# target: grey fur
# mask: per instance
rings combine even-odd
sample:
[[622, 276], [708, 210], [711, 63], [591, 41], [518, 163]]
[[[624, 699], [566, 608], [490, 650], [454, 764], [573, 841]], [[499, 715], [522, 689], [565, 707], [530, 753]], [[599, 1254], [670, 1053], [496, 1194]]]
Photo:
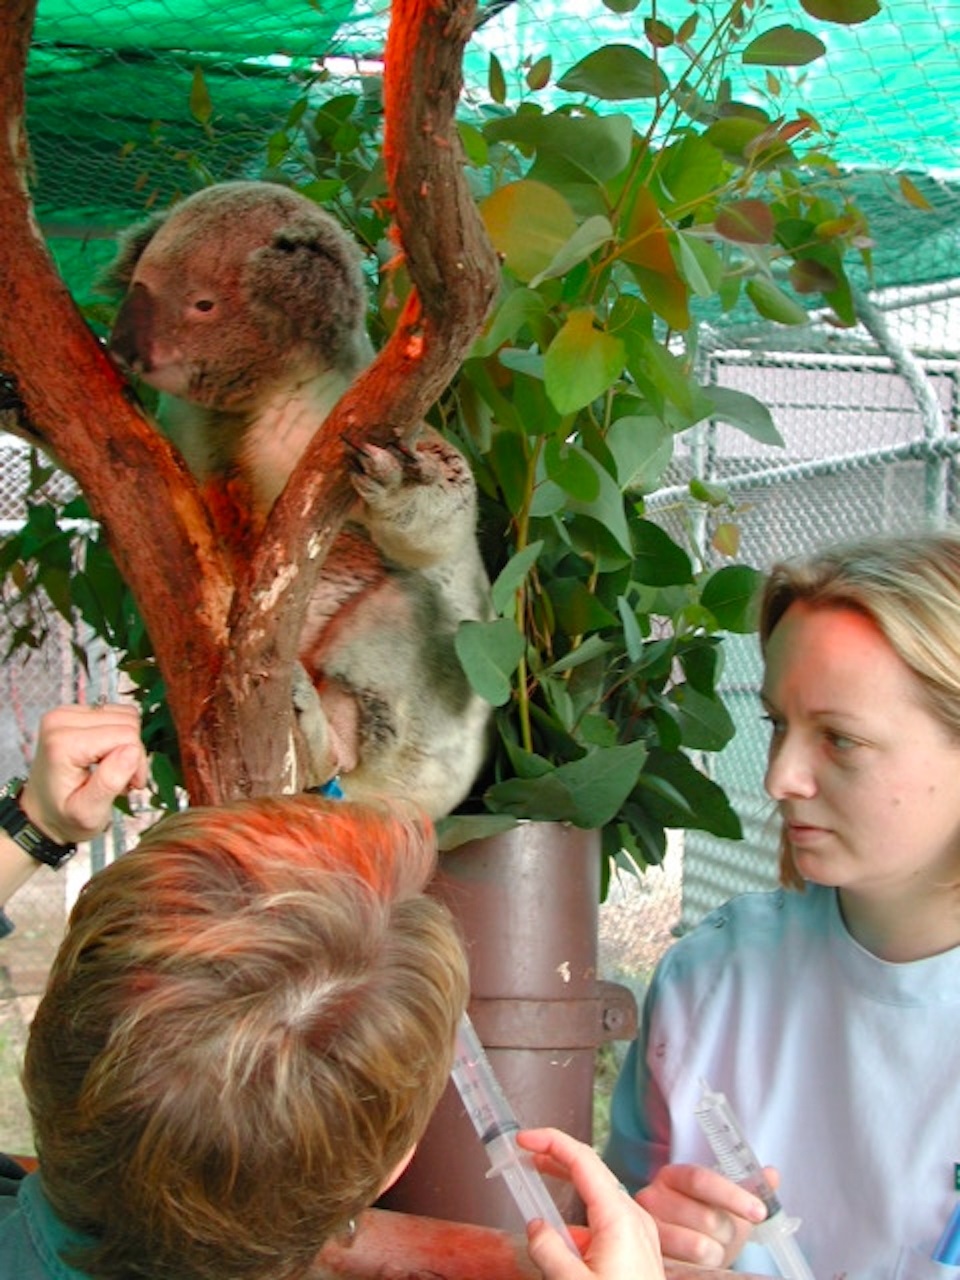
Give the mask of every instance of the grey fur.
[[[248, 485], [257, 517], [268, 511], [319, 425], [372, 353], [364, 325], [366, 296], [357, 247], [337, 223], [305, 198], [276, 184], [227, 183], [207, 189], [126, 234], [108, 281], [126, 292], [111, 337], [111, 349], [126, 366], [161, 391], [160, 422], [200, 481], [238, 478]], [[452, 643], [460, 620], [488, 617], [488, 585], [476, 539], [476, 489], [468, 464], [451, 444], [426, 427], [415, 449], [362, 446], [356, 450], [354, 483], [359, 497], [354, 519], [332, 548], [312, 600], [300, 652], [320, 701], [303, 680], [296, 683], [295, 698], [320, 776], [340, 772], [347, 797], [399, 795], [418, 803], [435, 817], [448, 812], [466, 796], [484, 758], [489, 708], [469, 690]]]

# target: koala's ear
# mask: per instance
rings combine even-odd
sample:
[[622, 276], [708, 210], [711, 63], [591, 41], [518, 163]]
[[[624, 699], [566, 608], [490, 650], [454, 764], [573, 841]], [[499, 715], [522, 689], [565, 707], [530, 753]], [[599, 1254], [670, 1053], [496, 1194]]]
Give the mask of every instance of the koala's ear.
[[283, 329], [283, 337], [291, 344], [307, 343], [332, 366], [352, 370], [370, 357], [365, 327], [366, 293], [357, 246], [336, 222], [318, 212], [318, 216], [292, 220], [274, 232], [270, 245], [252, 253], [243, 277], [249, 302], [258, 309], [272, 330]]
[[97, 279], [97, 288], [99, 292], [118, 295], [124, 293], [129, 285], [138, 260], [150, 242], [169, 216], [169, 211], [161, 211], [122, 232], [118, 238], [118, 252], [116, 258]]

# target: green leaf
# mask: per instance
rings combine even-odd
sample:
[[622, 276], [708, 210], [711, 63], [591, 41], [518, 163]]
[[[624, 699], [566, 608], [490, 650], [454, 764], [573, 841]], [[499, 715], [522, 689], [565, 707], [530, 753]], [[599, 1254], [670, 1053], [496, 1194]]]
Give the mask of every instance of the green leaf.
[[550, 773], [536, 779], [512, 779], [493, 785], [485, 794], [485, 802], [496, 812], [506, 812], [529, 818], [565, 821], [586, 829], [596, 829], [611, 821], [636, 786], [647, 755], [646, 744], [636, 742], [609, 748], [600, 748], [575, 761], [560, 765]]
[[[723, 838], [742, 839], [742, 829], [739, 819], [721, 788], [694, 766], [682, 752], [666, 752], [659, 748], [651, 748], [641, 781], [643, 807], [666, 827], [687, 827], [706, 831]], [[680, 805], [661, 799], [647, 785], [655, 780], [672, 788], [683, 799]]]
[[[598, 495], [593, 501], [585, 502], [572, 498], [567, 501], [568, 508], [598, 525], [607, 541], [614, 540], [625, 555], [633, 556], [633, 545], [624, 507], [624, 499], [617, 482], [596, 460], [585, 454], [599, 481]], [[576, 536], [575, 529], [571, 525], [571, 536]]]
[[539, 58], [530, 66], [526, 76], [526, 81], [529, 88], [535, 92], [545, 88], [549, 82], [552, 72], [552, 57], [548, 54]]
[[803, 30], [785, 24], [768, 30], [753, 40], [743, 52], [742, 60], [745, 65], [778, 66], [804, 66], [825, 55], [826, 47], [819, 38]]
[[731, 739], [734, 733], [734, 724], [726, 708], [719, 699], [705, 695], [686, 683], [673, 686], [666, 698], [674, 707], [676, 718], [681, 730], [683, 746], [692, 749], [715, 751], [721, 750]]
[[581, 448], [571, 441], [563, 441], [553, 436], [547, 443], [544, 453], [544, 459], [547, 475], [567, 493], [579, 501], [588, 504], [596, 500], [600, 492], [600, 480], [594, 460]]
[[768, 407], [751, 395], [731, 388], [716, 386], [711, 386], [703, 389], [713, 402], [713, 408], [710, 416], [738, 428], [755, 440], [768, 445], [783, 446], [784, 442], [778, 430]]
[[581, 92], [610, 101], [621, 101], [657, 97], [669, 91], [669, 82], [657, 62], [632, 45], [610, 44], [590, 53], [562, 76], [558, 83], [560, 89], [570, 92]]
[[581, 645], [545, 669], [545, 674], [556, 675], [573, 670], [600, 657], [605, 657], [612, 649], [611, 644], [597, 636], [592, 634]]
[[519, 819], [507, 814], [478, 813], [480, 814], [454, 814], [441, 819], [436, 824], [437, 841], [440, 852], [449, 852], [468, 842], [501, 834], [516, 827]]
[[593, 313], [588, 308], [572, 312], [546, 352], [544, 363], [544, 377], [548, 396], [558, 411], [564, 414], [578, 411], [610, 388], [622, 373], [626, 358], [626, 349], [622, 341], [594, 327]]
[[497, 577], [492, 586], [492, 601], [495, 612], [502, 616], [513, 608], [516, 593], [525, 580], [530, 570], [535, 563], [543, 547], [543, 540], [530, 544], [521, 551], [512, 556]]
[[652, 586], [668, 586], [691, 583], [693, 579], [692, 565], [685, 551], [673, 541], [663, 529], [647, 520], [639, 520], [635, 526], [634, 537], [635, 552], [634, 573], [636, 581]]
[[768, 319], [787, 325], [799, 325], [808, 323], [809, 316], [802, 306], [793, 300], [769, 280], [762, 278], [756, 278], [749, 281], [746, 286], [746, 292], [759, 314]]
[[613, 229], [607, 217], [597, 215], [589, 218], [579, 227], [546, 267], [529, 281], [530, 287], [535, 288], [544, 281], [565, 275], [571, 268], [587, 258], [597, 249], [610, 241], [613, 235]]
[[517, 288], [508, 294], [494, 314], [487, 332], [478, 339], [471, 353], [473, 358], [491, 355], [507, 342], [512, 342], [526, 325], [537, 324], [547, 315], [547, 304], [542, 295], [528, 288]]
[[619, 485], [624, 490], [634, 489], [648, 492], [656, 487], [664, 470], [672, 458], [674, 434], [660, 419], [651, 416], [625, 415], [612, 423], [606, 434], [606, 444], [614, 458]]
[[506, 141], [537, 150], [538, 157], [553, 157], [563, 161], [567, 174], [590, 178], [597, 182], [606, 182], [620, 174], [630, 162], [633, 142], [633, 124], [626, 114], [616, 114], [602, 117], [590, 115], [571, 116], [561, 112], [548, 115], [511, 116], [491, 121], [484, 125], [484, 134], [491, 141]]
[[697, 296], [705, 298], [712, 296], [718, 291], [724, 270], [722, 259], [712, 245], [694, 235], [681, 231], [676, 234], [682, 272], [687, 283]]
[[581, 636], [616, 624], [616, 619], [581, 580], [574, 578], [557, 579], [551, 584], [550, 593], [558, 626], [568, 636]]
[[489, 62], [488, 79], [488, 91], [493, 102], [503, 104], [506, 99], [506, 83], [502, 65], [500, 61], [495, 54], [491, 53]]
[[801, 6], [807, 14], [817, 19], [838, 24], [853, 25], [865, 22], [880, 12], [880, 5], [877, 0], [800, 0]]
[[631, 662], [637, 662], [642, 658], [644, 647], [644, 639], [635, 613], [626, 597], [620, 595], [617, 600], [627, 655]]
[[700, 593], [701, 604], [711, 612], [720, 627], [735, 633], [749, 633], [756, 628], [755, 605], [762, 577], [758, 571], [746, 565], [734, 565], [721, 567], [705, 583]]
[[465, 121], [457, 121], [456, 126], [458, 134], [466, 156], [469, 162], [476, 167], [481, 167], [488, 163], [489, 155], [489, 148], [485, 137], [477, 127]]
[[707, 137], [691, 132], [667, 147], [660, 154], [651, 181], [651, 188], [658, 197], [658, 204], [669, 212], [673, 207], [681, 207], [686, 210], [714, 197], [717, 190], [724, 185], [724, 178], [728, 171], [720, 148]]
[[512, 619], [501, 618], [490, 622], [462, 621], [455, 636], [455, 646], [458, 657], [473, 689], [493, 706], [502, 706], [509, 700], [511, 692], [511, 677], [516, 670], [525, 650], [525, 642]]
[[525, 283], [546, 269], [577, 229], [576, 218], [570, 205], [560, 193], [544, 184], [523, 179], [500, 188], [480, 205], [480, 212], [494, 248], [502, 254], [508, 267]]

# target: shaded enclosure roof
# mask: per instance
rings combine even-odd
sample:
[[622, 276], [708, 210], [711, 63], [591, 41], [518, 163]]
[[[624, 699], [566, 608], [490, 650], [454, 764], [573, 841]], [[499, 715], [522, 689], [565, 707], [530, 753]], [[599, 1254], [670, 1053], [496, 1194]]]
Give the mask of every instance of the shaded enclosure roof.
[[[28, 122], [36, 166], [35, 200], [39, 217], [69, 281], [82, 292], [96, 267], [112, 252], [106, 239], [116, 228], [210, 179], [263, 175], [264, 140], [281, 127], [292, 106], [305, 91], [318, 103], [346, 88], [374, 84], [388, 19], [384, 0], [40, 0], [28, 74]], [[773, 0], [765, 6], [765, 25], [785, 21], [811, 29], [829, 46], [825, 60], [782, 75], [794, 105], [809, 108], [825, 129], [837, 132], [833, 155], [855, 173], [856, 190], [877, 242], [875, 288], [927, 284], [956, 278], [960, 228], [960, 0], [887, 0], [879, 16], [860, 26], [817, 25], [792, 0]], [[485, 0], [465, 65], [465, 106], [486, 101], [490, 54], [500, 59], [511, 96], [525, 94], [524, 69], [547, 53], [552, 57], [555, 79], [592, 48], [611, 42], [643, 44], [643, 22], [650, 5], [617, 14], [598, 0]], [[691, 0], [659, 0], [657, 16], [678, 23], [691, 12]], [[762, 72], [739, 67], [738, 97], [762, 94]], [[205, 121], [194, 97], [199, 69], [212, 113]], [[907, 175], [929, 208], [905, 197], [901, 176]], [[662, 53], [669, 74], [669, 50]]]

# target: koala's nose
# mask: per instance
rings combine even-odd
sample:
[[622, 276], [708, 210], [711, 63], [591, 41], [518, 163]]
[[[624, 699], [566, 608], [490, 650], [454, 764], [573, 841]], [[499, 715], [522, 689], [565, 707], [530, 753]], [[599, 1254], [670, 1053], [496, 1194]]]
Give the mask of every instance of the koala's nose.
[[108, 344], [111, 352], [127, 367], [140, 373], [150, 372], [151, 367], [150, 351], [153, 322], [153, 302], [147, 288], [141, 284], [134, 284], [123, 301], [116, 316]]

